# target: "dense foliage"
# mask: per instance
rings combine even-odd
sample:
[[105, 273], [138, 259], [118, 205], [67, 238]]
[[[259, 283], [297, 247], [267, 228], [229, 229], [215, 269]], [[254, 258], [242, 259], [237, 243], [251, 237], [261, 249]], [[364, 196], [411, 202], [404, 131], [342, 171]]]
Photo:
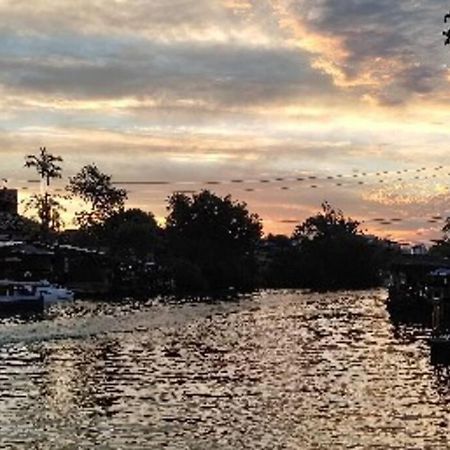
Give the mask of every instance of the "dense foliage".
[[64, 209], [59, 197], [49, 193], [47, 189], [50, 185], [52, 179], [61, 178], [62, 168], [59, 164], [63, 161], [62, 157], [49, 153], [45, 147], [41, 147], [37, 155], [30, 154], [25, 157], [25, 167], [30, 168], [34, 168], [44, 183], [45, 187], [41, 193], [32, 195], [26, 202], [25, 207], [27, 211], [35, 211], [40, 224], [43, 239], [47, 239], [50, 232], [59, 231], [63, 224], [61, 214]]
[[34, 194], [27, 199], [24, 204], [26, 212], [35, 212], [35, 215], [41, 225], [44, 234], [48, 234], [50, 232], [59, 232], [63, 228], [64, 222], [62, 218], [62, 213], [66, 211], [66, 209], [61, 201], [61, 197], [46, 192], [42, 194]]
[[101, 245], [107, 248], [115, 258], [125, 260], [142, 260], [153, 259], [155, 252], [160, 245], [161, 235], [161, 231], [153, 215], [136, 208], [118, 212], [105, 220], [98, 232]]
[[382, 241], [367, 237], [359, 231], [359, 223], [343, 215], [342, 211], [333, 209], [328, 203], [323, 203], [321, 212], [307, 219], [295, 229], [292, 238], [298, 248], [298, 268], [302, 284], [309, 287], [320, 289], [364, 288], [377, 285], [380, 281], [380, 271], [387, 256], [387, 252], [384, 247]]
[[[125, 209], [126, 191], [115, 186], [110, 176], [100, 171], [96, 165], [85, 165], [70, 181], [66, 189], [72, 198], [77, 198], [86, 204], [86, 209], [76, 213], [77, 230], [60, 231], [63, 206], [58, 199], [47, 191], [28, 199], [28, 207], [36, 211], [41, 223], [41, 240], [51, 237], [57, 242], [90, 248], [111, 259], [111, 272], [116, 274], [119, 286], [130, 285], [144, 287], [148, 280], [154, 280], [163, 273], [169, 285], [183, 291], [204, 291], [230, 288], [275, 287], [311, 288], [320, 290], [370, 287], [380, 283], [380, 270], [384, 268], [390, 259], [388, 244], [374, 237], [365, 236], [360, 230], [358, 222], [344, 216], [343, 212], [324, 202], [321, 211], [297, 225], [291, 237], [280, 235], [262, 237], [262, 222], [258, 216], [248, 211], [247, 204], [233, 200], [230, 196], [221, 197], [207, 190], [191, 195], [175, 193], [168, 198], [167, 214], [165, 228], [159, 227], [153, 214], [137, 209]], [[49, 153], [42, 147], [39, 154], [26, 156], [26, 166], [35, 168], [47, 185], [61, 174], [60, 158]], [[13, 230], [16, 235], [31, 236], [36, 229], [32, 222], [15, 218]], [[436, 251], [445, 249], [443, 243]]]
[[[166, 223], [166, 233], [168, 249], [174, 261], [174, 273], [180, 278], [187, 270], [194, 275], [199, 288], [207, 288], [214, 289], [232, 287], [247, 287], [254, 286], [257, 274], [256, 249], [262, 234], [262, 224], [258, 216], [249, 212], [245, 203], [234, 202], [230, 196], [220, 197], [206, 190], [189, 197], [183, 194], [173, 194], [168, 201], [168, 215]], [[180, 281], [184, 284], [189, 284], [188, 280]]]
[[284, 235], [274, 235], [270, 234], [260, 243], [259, 258], [260, 284], [265, 287], [278, 288], [293, 288], [302, 287], [302, 279], [300, 269], [299, 252], [292, 239]]
[[37, 155], [32, 154], [25, 156], [25, 167], [30, 168], [34, 168], [39, 175], [45, 182], [48, 187], [52, 179], [57, 178], [61, 178], [62, 167], [58, 164], [64, 160], [59, 156], [54, 155], [49, 153], [45, 147], [41, 147]]
[[123, 211], [127, 194], [124, 189], [116, 188], [113, 184], [110, 176], [101, 172], [94, 163], [83, 167], [75, 176], [70, 178], [67, 190], [69, 193], [79, 198], [88, 205], [89, 209], [78, 212], [75, 220], [79, 227], [84, 228], [101, 224], [118, 212]]
[[27, 240], [34, 240], [39, 238], [40, 225], [36, 221], [17, 214], [13, 214], [4, 212], [0, 212], [0, 235], [13, 238]]

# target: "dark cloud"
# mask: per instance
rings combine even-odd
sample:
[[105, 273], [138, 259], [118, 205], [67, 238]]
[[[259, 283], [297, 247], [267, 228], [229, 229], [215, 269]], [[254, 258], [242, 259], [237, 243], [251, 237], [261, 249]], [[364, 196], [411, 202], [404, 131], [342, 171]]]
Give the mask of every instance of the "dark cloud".
[[444, 71], [428, 66], [423, 66], [419, 65], [417, 66], [410, 67], [400, 72], [398, 82], [400, 86], [405, 88], [408, 91], [422, 94], [426, 94], [432, 92], [437, 87], [436, 83], [438, 78], [444, 76]]
[[438, 67], [447, 62], [441, 32], [444, 27], [443, 16], [449, 6], [442, 0], [423, 1], [361, 0], [348, 0], [344, 1], [326, 0], [318, 2], [314, 0], [291, 1], [291, 11], [304, 21], [311, 30], [321, 34], [339, 39], [348, 52], [348, 57], [340, 63], [340, 68], [350, 82], [371, 70], [370, 76], [377, 81], [377, 86], [371, 91], [385, 103], [396, 104], [404, 101], [413, 94], [429, 93], [444, 88], [446, 73]]
[[[0, 61], [0, 80], [4, 87], [27, 92], [70, 98], [115, 98], [127, 96], [148, 97], [162, 101], [185, 99], [203, 100], [207, 103], [228, 105], [259, 104], [281, 101], [294, 97], [329, 94], [334, 90], [328, 76], [320, 75], [310, 68], [308, 57], [294, 50], [224, 45], [208, 45], [166, 44], [137, 40], [133, 44], [128, 40], [114, 45], [79, 37], [77, 44], [78, 51], [69, 51], [67, 57], [63, 57], [63, 49], [70, 45], [59, 43], [58, 50], [43, 57], [24, 53], [23, 42], [18, 57], [10, 56]], [[73, 43], [73, 36], [67, 43]]]

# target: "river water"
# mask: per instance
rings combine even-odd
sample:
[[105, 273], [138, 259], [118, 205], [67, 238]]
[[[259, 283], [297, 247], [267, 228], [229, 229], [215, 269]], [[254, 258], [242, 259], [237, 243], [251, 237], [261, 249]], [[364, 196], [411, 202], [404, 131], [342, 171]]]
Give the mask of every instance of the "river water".
[[385, 290], [352, 293], [312, 294], [291, 291], [258, 293], [230, 301], [169, 303], [155, 300], [144, 305], [131, 302], [115, 303], [82, 301], [53, 307], [41, 318], [32, 320], [6, 319], [0, 322], [0, 448], [71, 449], [330, 449], [336, 448], [425, 449], [449, 448], [450, 372], [448, 367], [431, 364], [427, 327], [392, 322], [385, 306]]

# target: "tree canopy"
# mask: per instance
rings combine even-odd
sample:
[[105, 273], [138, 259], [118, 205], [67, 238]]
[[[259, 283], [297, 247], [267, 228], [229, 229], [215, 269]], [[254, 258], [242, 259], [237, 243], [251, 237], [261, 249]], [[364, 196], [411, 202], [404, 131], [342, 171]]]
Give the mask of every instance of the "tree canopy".
[[159, 245], [161, 231], [152, 213], [148, 213], [136, 208], [118, 212], [106, 219], [102, 226], [101, 235], [101, 244], [108, 248], [113, 256], [122, 260], [135, 259], [144, 260], [153, 256], [157, 246]]
[[90, 209], [81, 211], [76, 213], [75, 222], [82, 228], [86, 228], [103, 223], [115, 214], [123, 210], [127, 196], [127, 192], [123, 189], [114, 187], [112, 183], [111, 176], [101, 172], [95, 164], [91, 164], [83, 167], [75, 176], [70, 178], [67, 190], [70, 194], [77, 196], [84, 202], [89, 205]]
[[63, 161], [62, 157], [53, 155], [47, 151], [46, 147], [40, 147], [38, 155], [30, 154], [25, 157], [25, 167], [30, 168], [35, 168], [36, 171], [45, 182], [48, 187], [52, 178], [61, 178], [62, 168], [58, 163]]
[[17, 214], [13, 214], [5, 212], [0, 212], [0, 235], [10, 235], [16, 238], [27, 239], [34, 239], [38, 236], [39, 232], [39, 224], [31, 219]]
[[314, 216], [308, 218], [296, 227], [293, 234], [293, 239], [302, 242], [308, 240], [329, 239], [342, 237], [355, 236], [358, 232], [359, 222], [355, 221], [350, 218], [346, 218], [341, 210], [336, 210], [327, 202], [322, 203], [322, 211]]
[[[46, 188], [45, 191], [31, 196], [25, 204], [25, 208], [27, 211], [31, 210], [35, 211], [40, 222], [42, 237], [47, 238], [50, 231], [56, 231], [60, 229], [62, 225], [61, 213], [65, 210], [59, 197], [51, 194]], [[45, 147], [41, 147], [37, 155], [30, 154], [25, 157], [25, 167], [30, 168], [34, 168], [44, 182], [46, 187], [48, 188], [52, 179], [57, 178], [61, 178], [62, 168], [58, 163], [63, 161], [62, 157], [54, 155], [48, 152]]]
[[382, 259], [382, 246], [380, 241], [366, 237], [359, 229], [359, 223], [351, 218], [346, 218], [342, 211], [333, 209], [326, 201], [322, 206], [322, 211], [307, 219], [296, 227], [292, 237], [293, 241], [297, 243], [299, 260], [298, 271], [304, 285], [318, 289], [364, 288], [378, 284]]
[[435, 241], [433, 246], [430, 249], [430, 254], [439, 257], [450, 257], [450, 240], [449, 236], [450, 230], [450, 217], [447, 217], [445, 221], [444, 225], [442, 229], [443, 235], [441, 239]]
[[64, 224], [62, 214], [66, 209], [60, 200], [60, 196], [54, 196], [47, 193], [42, 194], [33, 194], [25, 203], [25, 211], [36, 211], [37, 220], [38, 218], [45, 235], [50, 231], [57, 232], [61, 230]]
[[[346, 216], [325, 201], [320, 211], [297, 225], [291, 237], [273, 234], [262, 239], [262, 222], [259, 216], [250, 212], [246, 203], [234, 200], [230, 195], [222, 197], [208, 190], [192, 194], [174, 193], [168, 198], [166, 226], [161, 230], [152, 214], [135, 208], [125, 209], [127, 191], [114, 186], [110, 175], [105, 174], [94, 164], [84, 165], [76, 175], [70, 178], [66, 189], [70, 196], [79, 198], [87, 206], [76, 214], [75, 221], [79, 230], [61, 230], [61, 212], [65, 210], [59, 196], [54, 196], [45, 189], [43, 193], [30, 196], [25, 207], [36, 212], [41, 224], [41, 236], [57, 237], [60, 242], [92, 247], [104, 251], [123, 280], [130, 280], [137, 273], [154, 276], [154, 268], [160, 265], [170, 281], [174, 280], [178, 290], [211, 290], [228, 288], [277, 287], [304, 287], [318, 289], [364, 288], [379, 284], [380, 270], [386, 261], [384, 242], [376, 238], [365, 236], [359, 229], [359, 222]], [[35, 169], [47, 187], [52, 179], [61, 177], [61, 157], [50, 154], [43, 146], [37, 155], [26, 155], [25, 166]], [[23, 236], [32, 235], [35, 228], [34, 222], [11, 222], [10, 218], [0, 217], [0, 230], [23, 230]], [[450, 253], [447, 236], [435, 251]], [[450, 232], [450, 220], [444, 229], [445, 234]]]
[[255, 252], [256, 246], [262, 236], [262, 223], [258, 216], [249, 212], [245, 203], [240, 203], [232, 200], [231, 196], [220, 197], [209, 191], [205, 190], [190, 197], [179, 193], [173, 194], [168, 200], [168, 216], [166, 220], [166, 232], [168, 239], [168, 247], [172, 255], [190, 262], [199, 269], [207, 285], [211, 288], [221, 288], [231, 286], [243, 286], [252, 284], [256, 273]]

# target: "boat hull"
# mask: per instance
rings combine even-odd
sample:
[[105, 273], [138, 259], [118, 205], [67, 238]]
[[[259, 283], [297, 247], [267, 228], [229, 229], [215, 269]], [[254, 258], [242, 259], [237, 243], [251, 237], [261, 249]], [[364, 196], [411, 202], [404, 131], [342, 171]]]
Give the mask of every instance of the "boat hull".
[[19, 298], [20, 299], [0, 299], [0, 316], [4, 316], [14, 314], [29, 314], [42, 312], [44, 308], [44, 302], [42, 298], [23, 299]]

